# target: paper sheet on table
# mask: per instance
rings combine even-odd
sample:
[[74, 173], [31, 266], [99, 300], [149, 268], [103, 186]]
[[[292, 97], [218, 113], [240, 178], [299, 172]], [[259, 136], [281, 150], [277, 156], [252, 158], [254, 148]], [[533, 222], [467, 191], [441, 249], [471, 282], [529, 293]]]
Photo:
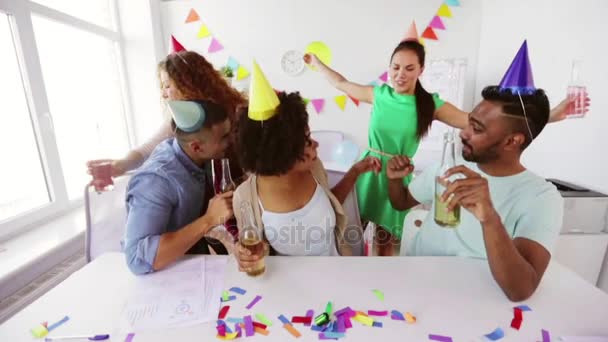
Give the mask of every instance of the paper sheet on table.
[[131, 287], [117, 325], [117, 330], [124, 332], [133, 332], [199, 324], [216, 320], [220, 306], [219, 300], [223, 287], [224, 274], [226, 259], [196, 257], [178, 262], [164, 270], [147, 275], [138, 276]]

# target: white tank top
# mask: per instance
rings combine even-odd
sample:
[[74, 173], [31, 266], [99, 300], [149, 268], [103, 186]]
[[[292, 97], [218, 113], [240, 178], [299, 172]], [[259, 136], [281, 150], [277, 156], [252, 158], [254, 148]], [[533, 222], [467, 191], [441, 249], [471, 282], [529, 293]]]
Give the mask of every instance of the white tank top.
[[265, 210], [260, 202], [265, 233], [267, 239], [278, 255], [293, 256], [334, 256], [338, 255], [335, 243], [334, 231], [336, 224], [336, 218], [334, 210], [328, 196], [317, 182], [316, 190], [311, 199], [303, 208], [287, 213], [277, 213]]

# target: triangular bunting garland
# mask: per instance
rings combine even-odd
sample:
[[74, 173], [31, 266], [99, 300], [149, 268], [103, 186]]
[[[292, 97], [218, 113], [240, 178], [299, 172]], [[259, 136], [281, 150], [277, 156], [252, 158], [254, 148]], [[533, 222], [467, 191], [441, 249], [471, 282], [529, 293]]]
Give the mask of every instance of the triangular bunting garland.
[[172, 48], [172, 52], [175, 53], [186, 50], [180, 42], [172, 35], [171, 38]]
[[431, 27], [430, 26], [426, 28], [422, 35], [423, 38], [425, 38], [433, 40], [438, 40], [438, 39], [435, 33]]
[[191, 9], [189, 13], [185, 22], [185, 23], [189, 23], [194, 22], [200, 20], [200, 18], [197, 12], [193, 9]]
[[447, 4], [449, 6], [455, 7], [459, 7], [460, 5], [459, 0], [445, 0], [445, 4]]
[[310, 103], [310, 99], [306, 98], [303, 98], [304, 105], [306, 106]]
[[237, 73], [237, 81], [239, 81], [245, 78], [249, 77], [250, 73], [244, 66], [240, 65], [238, 68]]
[[313, 105], [317, 113], [320, 114], [321, 111], [323, 111], [325, 100], [323, 99], [312, 99], [311, 102]]
[[214, 53], [223, 50], [224, 47], [221, 44], [216, 38], [213, 38], [208, 50], [209, 53]]
[[442, 21], [439, 16], [434, 16], [434, 17], [429, 25], [429, 27], [436, 29], [444, 30], [446, 29]]
[[197, 38], [201, 39], [204, 38], [211, 36], [211, 33], [209, 29], [206, 24], [202, 24], [202, 25], [197, 35]]
[[388, 82], [388, 74], [389, 73], [385, 72], [379, 76], [379, 79], [383, 81], [384, 83]]
[[347, 97], [346, 95], [335, 96], [334, 100], [343, 112], [344, 110], [346, 105]]
[[424, 46], [425, 46], [425, 40], [423, 38], [419, 38], [419, 43]]
[[445, 4], [442, 4], [437, 13], [438, 16], [451, 18], [452, 16], [451, 12], [448, 6], [444, 3]]
[[348, 97], [353, 101], [353, 103], [357, 106], [359, 106], [360, 101], [357, 99], [351, 96]]
[[238, 66], [240, 65], [237, 60], [232, 57], [229, 57], [227, 64], [227, 67], [231, 68], [234, 72], [235, 71], [240, 67]]

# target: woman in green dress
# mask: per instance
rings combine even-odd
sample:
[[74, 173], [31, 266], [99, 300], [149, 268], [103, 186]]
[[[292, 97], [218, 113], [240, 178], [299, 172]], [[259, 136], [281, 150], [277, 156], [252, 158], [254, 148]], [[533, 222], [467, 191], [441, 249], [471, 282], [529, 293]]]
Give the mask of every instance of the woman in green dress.
[[[423, 73], [425, 62], [425, 48], [416, 40], [407, 40], [400, 43], [394, 50], [391, 56], [389, 70], [390, 86], [386, 84], [379, 86], [362, 85], [348, 81], [345, 77], [327, 66], [314, 55], [308, 53], [304, 58], [306, 63], [316, 67], [334, 87], [352, 97], [364, 102], [370, 103], [373, 107], [369, 124], [368, 139], [368, 147], [363, 156], [375, 155], [381, 159], [383, 167], [380, 174], [369, 173], [359, 177], [357, 184], [358, 201], [362, 218], [377, 224], [376, 243], [378, 255], [385, 256], [393, 255], [394, 248], [400, 241], [406, 211], [398, 211], [392, 208], [388, 195], [388, 182], [385, 170], [386, 164], [392, 155], [403, 155], [412, 158], [417, 150], [421, 139], [429, 130], [433, 120], [438, 120], [456, 128], [464, 128], [468, 121], [468, 113], [457, 108], [451, 104], [440, 99], [438, 95], [428, 93], [419, 82], [419, 76]], [[566, 99], [552, 111], [550, 121], [562, 120], [567, 103]], [[409, 183], [411, 179], [407, 178], [404, 182]]]

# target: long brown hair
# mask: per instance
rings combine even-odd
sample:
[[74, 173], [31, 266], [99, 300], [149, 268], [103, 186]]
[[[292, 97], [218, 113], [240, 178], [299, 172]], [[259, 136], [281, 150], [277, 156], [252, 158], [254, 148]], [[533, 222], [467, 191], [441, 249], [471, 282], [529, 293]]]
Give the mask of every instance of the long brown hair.
[[[417, 126], [416, 135], [419, 140], [426, 135], [431, 126], [434, 117], [435, 105], [432, 95], [424, 89], [419, 80], [416, 80], [415, 92], [417, 115]], [[409, 40], [400, 43], [394, 50], [391, 56], [391, 63], [395, 54], [401, 51], [413, 51], [417, 56], [421, 67], [424, 67], [425, 63], [425, 51], [424, 46], [417, 41]]]
[[231, 118], [236, 117], [236, 112], [240, 107], [245, 105], [246, 100], [240, 93], [230, 86], [217, 70], [201, 55], [193, 51], [182, 51], [169, 55], [158, 64], [158, 72], [160, 77], [161, 70], [167, 72], [169, 77], [187, 100], [204, 100], [212, 102], [224, 107]]

